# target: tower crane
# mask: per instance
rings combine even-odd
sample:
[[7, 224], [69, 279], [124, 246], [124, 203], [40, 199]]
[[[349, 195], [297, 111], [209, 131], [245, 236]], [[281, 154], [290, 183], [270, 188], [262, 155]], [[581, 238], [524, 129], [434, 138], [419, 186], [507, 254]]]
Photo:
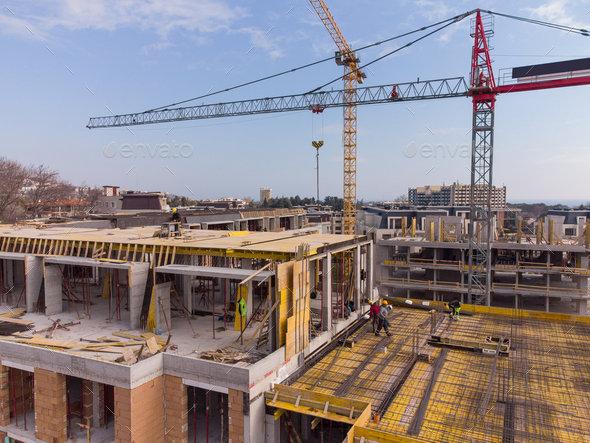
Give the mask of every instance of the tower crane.
[[[469, 265], [468, 298], [473, 304], [490, 303], [491, 275], [490, 262], [493, 231], [492, 192], [495, 102], [498, 95], [517, 92], [585, 85], [590, 85], [590, 58], [512, 68], [511, 83], [497, 85], [493, 73], [488, 44], [488, 39], [493, 33], [493, 14], [505, 15], [479, 9], [461, 16], [463, 18], [476, 12], [471, 24], [471, 35], [474, 39], [469, 86], [462, 77], [370, 87], [357, 88], [357, 83], [362, 83], [363, 77], [358, 68], [359, 60], [344, 40], [323, 0], [310, 0], [338, 46], [337, 64], [340, 56], [345, 69], [345, 88], [339, 91], [321, 92], [278, 97], [148, 111], [139, 113], [90, 118], [87, 128], [107, 128], [223, 117], [307, 110], [317, 112], [329, 108], [343, 107], [345, 116], [344, 131], [345, 161], [345, 212], [349, 202], [348, 233], [354, 234], [356, 191], [356, 106], [363, 105], [458, 97], [471, 97], [473, 103], [469, 240]], [[579, 34], [589, 36], [588, 30], [576, 29]], [[489, 13], [487, 24], [482, 17], [481, 12]], [[575, 28], [560, 27], [571, 32]]]
[[311, 4], [334, 41], [338, 49], [335, 53], [336, 64], [344, 66], [344, 75], [343, 112], [344, 120], [343, 135], [344, 157], [343, 194], [343, 234], [356, 234], [356, 166], [357, 116], [357, 84], [362, 84], [366, 76], [358, 67], [359, 60], [346, 41], [324, 1], [320, 0], [310, 0]]

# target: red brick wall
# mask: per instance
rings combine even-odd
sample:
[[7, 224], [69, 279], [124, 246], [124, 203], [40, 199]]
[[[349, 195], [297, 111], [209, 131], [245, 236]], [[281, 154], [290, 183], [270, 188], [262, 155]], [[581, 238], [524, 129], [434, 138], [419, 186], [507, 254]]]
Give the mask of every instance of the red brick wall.
[[35, 426], [36, 437], [41, 440], [51, 443], [63, 443], [67, 441], [67, 416], [66, 393], [66, 376], [62, 374], [35, 368], [34, 384]]
[[0, 425], [5, 426], [10, 424], [10, 406], [11, 402], [9, 386], [9, 368], [5, 366], [0, 366]]
[[187, 386], [182, 383], [182, 379], [177, 377], [166, 375], [164, 383], [165, 393], [165, 443], [188, 443], [188, 410], [187, 405], [188, 399]]
[[159, 443], [164, 441], [164, 395], [163, 376], [160, 376], [132, 390], [114, 387], [115, 409], [115, 443]]
[[243, 404], [243, 393], [240, 391], [229, 389], [228, 396], [228, 412], [229, 434], [229, 443], [238, 443], [244, 441], [244, 427]]
[[93, 413], [93, 400], [94, 394], [92, 390], [93, 386], [92, 381], [86, 380], [82, 380], [82, 386], [81, 384], [82, 394], [82, 404], [83, 424], [89, 424], [91, 427], [94, 426]]

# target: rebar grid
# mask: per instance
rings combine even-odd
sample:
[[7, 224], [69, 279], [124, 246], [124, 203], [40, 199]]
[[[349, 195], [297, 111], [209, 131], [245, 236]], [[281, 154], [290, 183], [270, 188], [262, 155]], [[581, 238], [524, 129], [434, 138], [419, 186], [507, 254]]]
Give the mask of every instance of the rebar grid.
[[[471, 317], [462, 316], [459, 322], [444, 321], [435, 333], [441, 337], [482, 342], [488, 337], [507, 337], [512, 341], [509, 356], [500, 356], [493, 379], [490, 383], [494, 355], [458, 350], [450, 350], [433, 388], [418, 439], [436, 442], [580, 442], [590, 440], [590, 422], [587, 418], [590, 412], [590, 325], [521, 317], [521, 311], [515, 311], [513, 316], [479, 314]], [[395, 308], [405, 314], [393, 320], [391, 329], [394, 334], [385, 354], [377, 352], [354, 382], [345, 397], [373, 403], [372, 410], [377, 410], [390, 390], [401, 377], [402, 371], [414, 358], [411, 338], [401, 347], [398, 353], [384, 366], [391, 352], [409, 336], [420, 330], [421, 344], [430, 328], [417, 329], [430, 315], [426, 312]], [[356, 343], [352, 349], [338, 347], [293, 384], [297, 387], [332, 394], [343, 384], [356, 368], [373, 350], [380, 339], [369, 332]], [[423, 397], [432, 374], [433, 362], [419, 360], [414, 365], [378, 424], [371, 422], [368, 427], [393, 434], [408, 436], [408, 428]], [[424, 345], [417, 352], [429, 354], [435, 360], [440, 353], [440, 349]], [[492, 391], [484, 411], [480, 413], [488, 388]], [[313, 385], [323, 377], [321, 384]], [[330, 368], [331, 360], [338, 355]]]

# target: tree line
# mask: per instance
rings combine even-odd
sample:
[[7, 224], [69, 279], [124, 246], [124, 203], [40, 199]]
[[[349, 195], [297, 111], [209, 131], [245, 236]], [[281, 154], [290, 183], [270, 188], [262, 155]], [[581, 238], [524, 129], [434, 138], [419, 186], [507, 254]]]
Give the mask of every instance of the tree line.
[[57, 171], [51, 169], [45, 165], [32, 166], [25, 166], [18, 162], [4, 157], [0, 157], [0, 222], [10, 223], [22, 218], [38, 218], [43, 210], [49, 210], [57, 206], [69, 206], [76, 212], [82, 215], [91, 209], [96, 202], [102, 191], [98, 188], [91, 188], [84, 186], [76, 187], [62, 178]]
[[319, 204], [332, 207], [333, 211], [341, 211], [343, 208], [343, 199], [335, 196], [326, 196], [323, 201], [317, 202], [314, 197], [308, 198], [309, 197], [301, 198], [298, 194], [294, 197], [284, 197], [271, 198], [262, 202], [260, 207], [267, 208], [291, 208], [294, 206], [302, 206]]

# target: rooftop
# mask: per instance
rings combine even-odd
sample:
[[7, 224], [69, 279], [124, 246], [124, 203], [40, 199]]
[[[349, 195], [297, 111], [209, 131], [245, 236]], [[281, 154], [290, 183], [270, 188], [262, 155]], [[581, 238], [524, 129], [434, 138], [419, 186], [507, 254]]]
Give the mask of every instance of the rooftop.
[[[393, 307], [390, 317], [392, 337], [376, 337], [367, 325], [348, 337], [295, 380], [288, 381], [292, 389], [309, 392], [317, 398], [334, 396], [359, 402], [372, 403], [370, 421], [359, 418], [353, 431], [357, 441], [364, 435], [367, 441], [392, 442], [517, 442], [576, 442], [587, 441], [590, 429], [587, 417], [590, 411], [590, 387], [588, 380], [590, 353], [588, 342], [590, 319], [585, 317], [496, 308], [462, 306], [460, 321], [452, 321], [449, 316], [430, 312], [436, 306], [431, 302], [427, 310], [418, 310], [407, 307]], [[277, 397], [283, 406], [295, 410], [287, 404], [282, 394]], [[381, 416], [379, 420], [374, 419], [375, 412]]]

